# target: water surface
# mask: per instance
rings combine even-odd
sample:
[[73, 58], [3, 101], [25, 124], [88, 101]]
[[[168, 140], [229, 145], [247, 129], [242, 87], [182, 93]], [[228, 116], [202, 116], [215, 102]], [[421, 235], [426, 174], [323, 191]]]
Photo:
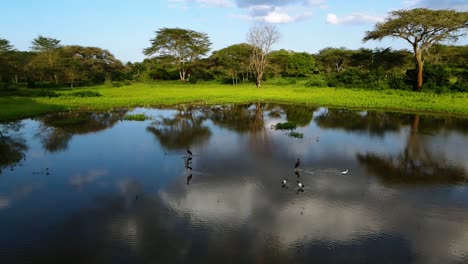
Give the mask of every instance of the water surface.
[[[97, 113], [64, 113], [0, 125], [0, 263], [330, 263], [468, 263], [468, 120], [449, 117], [289, 106], [253, 104], [209, 107], [182, 107], [175, 109], [145, 109]], [[143, 122], [123, 121], [124, 114], [144, 113], [152, 119]], [[274, 124], [288, 122], [297, 124], [295, 136], [288, 131], [274, 130]], [[293, 170], [297, 158], [301, 158], [299, 170]], [[302, 191], [297, 188], [297, 180], [305, 185]], [[194, 152], [190, 160], [186, 148]], [[285, 187], [281, 183], [283, 179], [289, 180]]]

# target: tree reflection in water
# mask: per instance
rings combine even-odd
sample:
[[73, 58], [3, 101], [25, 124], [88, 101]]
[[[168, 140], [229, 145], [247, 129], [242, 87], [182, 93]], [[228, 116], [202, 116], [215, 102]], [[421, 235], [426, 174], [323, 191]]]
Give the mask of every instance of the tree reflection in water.
[[115, 125], [118, 121], [122, 119], [126, 111], [117, 111], [113, 112], [75, 112], [54, 114], [45, 116], [42, 120], [42, 125], [40, 126], [36, 136], [39, 137], [43, 146], [47, 151], [52, 152], [65, 151], [68, 147], [68, 142], [72, 139], [73, 135], [82, 134], [95, 133], [110, 128]]
[[6, 123], [0, 124], [0, 174], [2, 173], [2, 169], [8, 167], [13, 170], [15, 166], [23, 164], [21, 163], [24, 159], [26, 150], [28, 149], [23, 138], [20, 137], [17, 132], [19, 132], [23, 126], [21, 122], [20, 121], [16, 122]]
[[158, 121], [147, 127], [147, 130], [156, 136], [162, 147], [168, 150], [179, 150], [184, 149], [190, 146], [200, 145], [208, 141], [211, 135], [211, 132], [209, 128], [203, 124], [207, 117], [206, 110], [203, 110], [190, 107], [176, 109], [177, 113], [171, 117], [165, 117]]
[[[396, 156], [381, 156], [375, 153], [357, 154], [358, 161], [366, 166], [369, 173], [377, 176], [386, 184], [455, 184], [466, 180], [463, 168], [448, 165], [446, 160], [434, 156], [427, 148], [426, 142], [421, 139], [420, 126], [420, 115], [414, 114], [412, 118], [411, 127], [403, 153]], [[432, 125], [432, 129], [437, 128]]]

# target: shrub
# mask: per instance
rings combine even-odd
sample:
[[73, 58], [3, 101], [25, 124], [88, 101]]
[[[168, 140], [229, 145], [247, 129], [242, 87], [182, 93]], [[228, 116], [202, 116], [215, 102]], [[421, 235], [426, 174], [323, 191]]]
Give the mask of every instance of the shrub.
[[130, 80], [125, 80], [124, 83], [124, 85], [128, 86], [133, 84], [132, 83]]
[[57, 97], [60, 95], [58, 94], [53, 91], [46, 90], [42, 90], [37, 93], [38, 98], [39, 97], [49, 97], [49, 98], [53, 97]]
[[311, 77], [305, 84], [305, 86], [310, 87], [325, 87], [327, 86], [327, 82], [322, 78], [322, 76]]
[[114, 87], [119, 88], [117, 87], [122, 87], [124, 84], [121, 82], [116, 81], [112, 81], [111, 86]]
[[99, 97], [103, 96], [98, 92], [94, 91], [78, 91], [71, 93], [72, 96], [81, 97]]

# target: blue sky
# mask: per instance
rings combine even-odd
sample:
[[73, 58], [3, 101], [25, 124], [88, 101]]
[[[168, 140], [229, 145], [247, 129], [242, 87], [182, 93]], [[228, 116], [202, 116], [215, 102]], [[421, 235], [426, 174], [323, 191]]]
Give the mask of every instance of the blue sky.
[[[163, 27], [177, 27], [190, 29], [207, 33], [212, 43], [212, 50], [217, 50], [233, 44], [245, 42], [247, 31], [252, 24], [260, 22], [276, 24], [281, 34], [281, 39], [273, 48], [315, 53], [326, 47], [345, 47], [353, 49], [361, 47], [373, 48], [378, 47], [411, 48], [401, 40], [389, 39], [379, 42], [371, 41], [365, 44], [361, 41], [366, 30], [371, 30], [376, 22], [381, 21], [390, 10], [423, 7], [435, 9], [446, 8], [468, 11], [468, 1], [464, 0], [288, 0], [146, 0], [70, 0], [2, 0], [2, 14], [0, 18], [0, 38], [8, 39], [17, 50], [29, 50], [31, 41], [39, 35], [59, 39], [63, 45], [96, 46], [110, 51], [123, 62], [144, 60], [142, 50], [150, 45], [149, 40], [155, 36], [154, 31]], [[468, 44], [466, 36], [456, 44]]]

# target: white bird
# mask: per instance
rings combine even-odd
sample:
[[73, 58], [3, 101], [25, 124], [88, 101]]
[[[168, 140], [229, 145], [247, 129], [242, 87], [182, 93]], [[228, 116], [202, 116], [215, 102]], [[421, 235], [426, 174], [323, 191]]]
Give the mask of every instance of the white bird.
[[282, 181], [282, 185], [285, 185], [287, 182], [287, 180], [285, 179], [283, 180]]
[[305, 186], [300, 182], [297, 183], [297, 184], [300, 189], [304, 188]]
[[346, 170], [341, 172], [342, 175], [346, 175], [348, 173], [348, 169], [346, 169]]

